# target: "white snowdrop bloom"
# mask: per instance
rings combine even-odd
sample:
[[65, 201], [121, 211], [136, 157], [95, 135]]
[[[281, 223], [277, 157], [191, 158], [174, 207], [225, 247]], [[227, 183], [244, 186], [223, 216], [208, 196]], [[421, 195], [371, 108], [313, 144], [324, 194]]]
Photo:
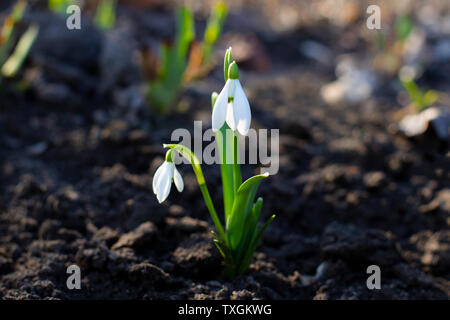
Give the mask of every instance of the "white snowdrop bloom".
[[181, 175], [176, 168], [174, 163], [172, 161], [168, 161], [166, 156], [166, 161], [157, 169], [153, 178], [153, 191], [157, 198], [160, 204], [161, 203], [166, 200], [169, 194], [171, 189], [172, 181], [173, 181], [178, 191], [182, 192], [184, 188], [183, 180]]
[[212, 116], [212, 128], [214, 132], [219, 131], [226, 121], [226, 123], [233, 131], [237, 130], [242, 135], [247, 135], [250, 126], [251, 118], [251, 113], [248, 100], [239, 81], [239, 74], [237, 66], [235, 62], [230, 64], [229, 73], [229, 77], [218, 97], [214, 105]]

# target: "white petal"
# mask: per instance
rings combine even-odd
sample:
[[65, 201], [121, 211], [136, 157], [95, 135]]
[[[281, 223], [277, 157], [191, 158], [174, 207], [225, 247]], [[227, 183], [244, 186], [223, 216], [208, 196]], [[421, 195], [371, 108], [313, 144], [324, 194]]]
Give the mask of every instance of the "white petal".
[[152, 185], [153, 191], [156, 196], [157, 193], [157, 189], [158, 181], [160, 177], [162, 172], [164, 171], [167, 164], [168, 163], [164, 161], [158, 168], [155, 173], [153, 177]]
[[228, 89], [230, 85], [230, 81], [228, 80], [217, 98], [215, 103], [214, 106], [212, 114], [212, 128], [214, 132], [220, 130], [224, 123], [225, 122], [226, 112], [228, 101]]
[[239, 80], [237, 79], [229, 79], [228, 82], [229, 82], [228, 91], [228, 96], [229, 98], [234, 97], [235, 93], [235, 90], [236, 86], [239, 82]]
[[233, 104], [231, 101], [227, 106], [226, 117], [226, 121], [231, 130], [236, 130], [235, 118], [233, 108]]
[[234, 101], [234, 115], [235, 119], [236, 127], [238, 131], [241, 135], [247, 135], [248, 131], [250, 127], [251, 117], [251, 113], [249, 103], [247, 98], [245, 94], [239, 81], [237, 81], [235, 90]]
[[176, 187], [179, 192], [182, 192], [184, 188], [184, 185], [182, 177], [178, 170], [175, 167], [174, 169], [174, 175], [173, 177], [174, 183]]
[[167, 161], [167, 165], [165, 167], [164, 171], [162, 171], [157, 183], [156, 189], [157, 191], [157, 198], [159, 202], [160, 203], [161, 203], [166, 200], [170, 192], [174, 170], [174, 164]]

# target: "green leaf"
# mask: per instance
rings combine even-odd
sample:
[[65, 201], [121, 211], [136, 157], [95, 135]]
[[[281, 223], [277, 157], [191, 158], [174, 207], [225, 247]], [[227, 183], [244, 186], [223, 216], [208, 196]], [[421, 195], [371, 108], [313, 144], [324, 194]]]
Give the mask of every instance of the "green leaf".
[[232, 51], [230, 47], [228, 50], [227, 48], [224, 58], [224, 77], [225, 83], [228, 79], [228, 72], [229, 66], [232, 62], [233, 60], [232, 55]]
[[65, 14], [66, 12], [67, 7], [73, 4], [75, 4], [75, 1], [73, 0], [48, 0], [48, 6], [50, 10], [54, 12], [59, 13]]
[[109, 30], [114, 27], [115, 22], [116, 18], [116, 1], [114, 0], [101, 0], [98, 5], [96, 11], [95, 16], [95, 20], [96, 24], [100, 29], [105, 30]]
[[176, 48], [178, 56], [179, 57], [184, 59], [187, 55], [189, 47], [191, 43], [195, 37], [194, 20], [192, 12], [186, 7], [184, 6], [177, 11], [177, 33]]
[[214, 242], [219, 251], [226, 262], [228, 264], [233, 265], [233, 259], [229, 248], [227, 245], [216, 232], [212, 231], [211, 231], [214, 236], [215, 237]]
[[222, 248], [222, 244], [219, 240], [215, 239], [213, 241], [214, 243], [218, 249], [221, 255], [225, 260], [227, 256], [227, 254], [226, 256], [224, 248]]
[[227, 4], [224, 2], [219, 2], [213, 9], [207, 24], [202, 45], [203, 57], [203, 61], [206, 62], [210, 59], [214, 45], [217, 41], [222, 31], [224, 23], [226, 19], [228, 12]]
[[244, 233], [245, 223], [244, 223], [250, 213], [251, 215], [251, 210], [256, 192], [262, 179], [267, 178], [269, 173], [255, 176], [245, 181], [239, 188], [235, 198], [231, 215], [228, 218], [226, 222], [226, 229], [228, 234], [230, 249], [236, 250], [241, 240]]
[[30, 50], [38, 34], [39, 30], [38, 26], [34, 25], [27, 29], [27, 31], [23, 34], [18, 43], [13, 53], [8, 59], [2, 67], [2, 74], [6, 77], [11, 77], [15, 75], [18, 71], [22, 65]]
[[13, 20], [15, 24], [16, 23], [22, 19], [24, 13], [26, 8], [27, 8], [27, 2], [25, 1], [20, 0], [14, 5], [13, 10], [10, 16]]
[[402, 15], [397, 18], [395, 24], [395, 31], [397, 38], [403, 41], [407, 39], [411, 33], [414, 27], [414, 24], [410, 16], [406, 15]]
[[252, 207], [251, 214], [248, 215], [244, 223], [245, 227], [243, 236], [241, 241], [238, 247], [236, 255], [236, 261], [242, 261], [244, 256], [250, 245], [254, 235], [257, 231], [258, 222], [262, 207], [263, 200], [260, 196]]
[[2, 65], [6, 60], [13, 45], [13, 35], [16, 24], [22, 19], [25, 10], [27, 6], [27, 1], [18, 1], [14, 6], [11, 13], [6, 17], [1, 30], [0, 41], [0, 65]]
[[254, 176], [248, 179], [239, 187], [238, 192], [239, 193], [245, 193], [249, 191], [257, 184], [263, 179], [268, 177], [269, 175], [270, 174], [266, 172], [266, 173]]
[[434, 103], [439, 99], [439, 94], [437, 91], [433, 90], [428, 90], [424, 95], [423, 100], [424, 98], [424, 103], [427, 107], [432, 105]]
[[408, 93], [411, 101], [418, 111], [421, 111], [426, 108], [430, 106], [439, 99], [439, 93], [433, 90], [429, 90], [424, 93], [415, 82], [411, 79], [401, 79], [401, 83]]
[[266, 222], [263, 226], [254, 236], [246, 254], [243, 260], [239, 270], [239, 274], [241, 274], [245, 272], [250, 264], [253, 256], [254, 251], [255, 251], [264, 232], [270, 224], [275, 218], [277, 216], [273, 215], [266, 221]]
[[153, 108], [160, 112], [167, 111], [176, 101], [182, 82], [183, 76], [186, 70], [187, 64], [189, 47], [195, 36], [193, 13], [186, 7], [180, 7], [177, 12], [177, 31], [175, 43], [172, 47], [163, 44], [161, 47], [161, 67], [157, 79], [149, 84], [149, 91], [148, 95]]

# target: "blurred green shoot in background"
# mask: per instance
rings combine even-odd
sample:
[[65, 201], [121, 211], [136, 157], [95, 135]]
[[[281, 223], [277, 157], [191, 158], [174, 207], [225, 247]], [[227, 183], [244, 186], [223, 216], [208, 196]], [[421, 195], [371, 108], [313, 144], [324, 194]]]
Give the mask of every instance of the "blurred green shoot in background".
[[15, 4], [11, 13], [5, 20], [1, 30], [0, 41], [0, 59], [1, 73], [0, 80], [4, 77], [14, 77], [20, 69], [32, 46], [38, 34], [39, 28], [35, 25], [30, 26], [20, 38], [14, 48], [16, 38], [15, 35], [15, 28], [22, 18], [28, 2], [21, 0]]
[[425, 91], [420, 88], [413, 79], [403, 78], [399, 78], [403, 86], [408, 93], [411, 102], [415, 109], [419, 112], [429, 107], [439, 99], [439, 93], [434, 90], [427, 90]]
[[[94, 15], [94, 21], [98, 28], [105, 31], [109, 30], [113, 28], [116, 20], [116, 7], [117, 5], [116, 0], [100, 0], [96, 8]], [[66, 14], [67, 8], [71, 5], [79, 5], [78, 1], [74, 0], [48, 0], [48, 6], [50, 10], [56, 13], [62, 14]]]
[[48, 6], [50, 10], [56, 13], [60, 13], [65, 14], [66, 12], [67, 7], [71, 6], [69, 5], [77, 4], [75, 0], [48, 0]]
[[177, 99], [180, 89], [182, 85], [205, 75], [210, 69], [212, 65], [211, 59], [214, 46], [218, 39], [222, 31], [227, 14], [227, 6], [224, 2], [220, 2], [212, 8], [212, 12], [207, 23], [206, 29], [201, 44], [195, 42], [195, 30], [193, 13], [190, 9], [184, 6], [177, 9], [177, 26], [175, 40], [171, 46], [164, 42], [161, 46], [160, 57], [156, 67], [157, 71], [154, 79], [150, 79], [148, 85], [148, 97], [151, 105], [154, 110], [161, 113], [168, 112], [174, 105]]
[[105, 30], [109, 30], [113, 28], [116, 20], [116, 0], [103, 0], [99, 2], [97, 7], [94, 20], [96, 24], [100, 29]]
[[414, 22], [409, 15], [402, 15], [396, 17], [392, 27], [385, 32], [379, 31], [376, 38], [376, 46], [379, 52], [375, 57], [374, 62], [374, 68], [389, 75], [396, 75], [402, 66], [405, 52], [407, 47], [407, 41], [414, 29]]

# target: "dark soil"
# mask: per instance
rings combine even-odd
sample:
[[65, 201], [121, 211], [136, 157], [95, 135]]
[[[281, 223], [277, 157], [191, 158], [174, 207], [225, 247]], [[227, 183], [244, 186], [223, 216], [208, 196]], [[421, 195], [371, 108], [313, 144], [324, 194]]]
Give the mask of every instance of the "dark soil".
[[[438, 143], [432, 134], [412, 141], [391, 132], [392, 114], [397, 107], [394, 97], [375, 98], [355, 106], [341, 105], [333, 107], [326, 105], [319, 96], [320, 87], [333, 79], [333, 68], [311, 63], [291, 47], [314, 33], [308, 29], [273, 38], [261, 33], [258, 38], [273, 66], [264, 73], [250, 70], [240, 72], [252, 108], [254, 128], [280, 128], [280, 172], [262, 183], [260, 194], [264, 197], [263, 218], [275, 213], [277, 217], [264, 236], [248, 272], [231, 281], [223, 277], [220, 256], [213, 244], [210, 232], [213, 227], [191, 168], [180, 167], [186, 186], [183, 193], [172, 192], [168, 200], [159, 206], [151, 189], [152, 175], [164, 157], [163, 142], [169, 142], [171, 132], [177, 128], [193, 129], [193, 119], [203, 120], [204, 131], [210, 127], [209, 94], [223, 85], [222, 69], [219, 64], [207, 79], [189, 86], [181, 98], [185, 111], [168, 116], [154, 115], [139, 97], [140, 75], [132, 60], [116, 58], [128, 56], [127, 52], [146, 43], [142, 33], [155, 41], [167, 31], [163, 22], [172, 21], [172, 15], [164, 12], [121, 12], [124, 23], [106, 37], [88, 25], [79, 33], [68, 31], [47, 14], [29, 16], [28, 20], [39, 20], [45, 25], [23, 73], [30, 87], [23, 93], [14, 82], [7, 83], [1, 94], [0, 113], [0, 299], [130, 298], [135, 299], [448, 299], [450, 294], [450, 156], [448, 144]], [[207, 182], [216, 204], [221, 202], [220, 175], [218, 166], [204, 166]], [[82, 290], [68, 290], [66, 268], [74, 263], [81, 267]], [[381, 290], [368, 290], [366, 268], [373, 263], [381, 268]], [[333, 46], [334, 40], [319, 33], [336, 53], [343, 49]], [[253, 169], [246, 168], [243, 173], [248, 177]]]

